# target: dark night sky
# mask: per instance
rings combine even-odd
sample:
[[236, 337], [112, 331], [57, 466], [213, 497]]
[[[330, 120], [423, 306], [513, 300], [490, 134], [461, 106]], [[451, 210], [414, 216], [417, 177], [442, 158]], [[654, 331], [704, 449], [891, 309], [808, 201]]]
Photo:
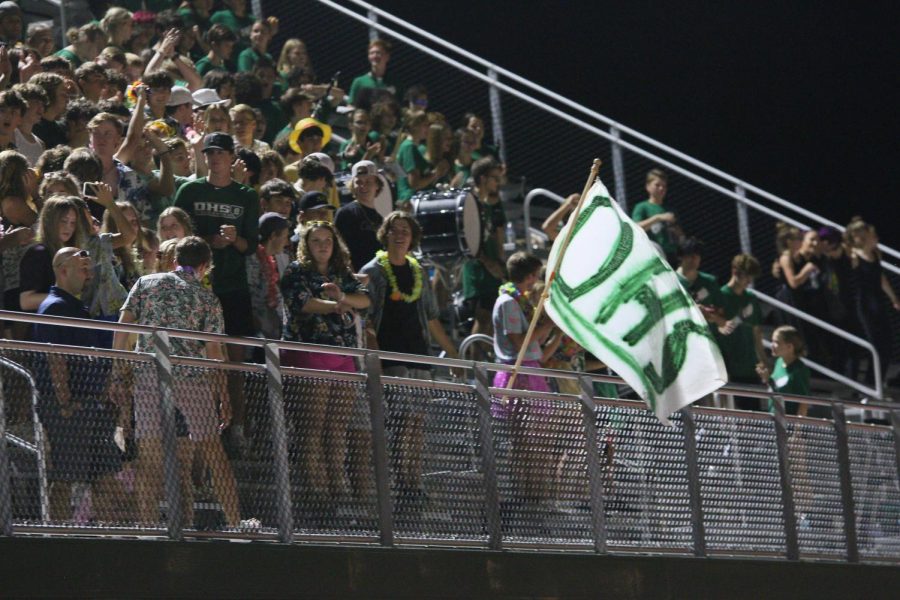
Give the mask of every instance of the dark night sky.
[[[638, 1], [611, 3], [572, 1], [539, 2], [502, 0], [484, 2], [433, 0], [427, 3], [380, 0], [377, 5], [490, 60], [762, 188], [844, 223], [855, 213], [877, 222], [900, 213], [889, 202], [900, 179], [897, 175], [900, 93], [900, 47], [897, 14], [885, 3], [872, 2], [856, 7], [760, 0], [741, 3], [657, 3]], [[882, 240], [898, 247], [900, 233], [881, 228]], [[603, 84], [590, 78], [595, 72]]]

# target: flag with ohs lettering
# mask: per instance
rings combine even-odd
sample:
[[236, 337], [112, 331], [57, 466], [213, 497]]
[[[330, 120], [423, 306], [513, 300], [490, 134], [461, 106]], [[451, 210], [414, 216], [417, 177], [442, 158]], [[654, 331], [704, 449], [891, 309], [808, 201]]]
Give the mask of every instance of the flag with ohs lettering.
[[668, 418], [672, 413], [723, 386], [728, 378], [721, 354], [699, 309], [679, 283], [673, 269], [660, 257], [644, 231], [625, 214], [599, 179], [590, 190], [576, 221], [571, 219], [555, 241], [548, 264], [552, 266], [570, 227], [576, 228], [550, 286], [550, 296], [545, 308], [552, 319], [563, 331], [606, 364], [635, 390], [663, 423], [669, 424]]

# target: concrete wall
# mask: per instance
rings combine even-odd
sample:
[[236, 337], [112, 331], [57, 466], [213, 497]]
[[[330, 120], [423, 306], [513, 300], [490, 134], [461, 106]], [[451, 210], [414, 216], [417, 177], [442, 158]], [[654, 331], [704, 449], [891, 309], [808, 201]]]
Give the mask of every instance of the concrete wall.
[[42, 538], [0, 538], [0, 597], [138, 597], [280, 598], [289, 597], [381, 598], [488, 597], [583, 597], [640, 599], [767, 598], [896, 598], [900, 587], [900, 567], [810, 563], [790, 563], [786, 561], [615, 556], [406, 548], [401, 549], [197, 541], [188, 543], [157, 541]]

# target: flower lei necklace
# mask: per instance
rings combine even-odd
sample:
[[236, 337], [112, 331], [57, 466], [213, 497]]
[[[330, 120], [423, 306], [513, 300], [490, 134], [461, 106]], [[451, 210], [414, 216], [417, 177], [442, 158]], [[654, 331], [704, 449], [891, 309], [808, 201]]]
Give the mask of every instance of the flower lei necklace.
[[376, 253], [376, 258], [383, 269], [387, 278], [391, 288], [390, 299], [393, 301], [404, 301], [408, 303], [412, 303], [416, 301], [421, 297], [423, 286], [423, 271], [421, 265], [413, 256], [409, 255], [405, 258], [412, 268], [414, 279], [413, 288], [410, 294], [406, 294], [400, 291], [396, 277], [386, 251], [381, 250]]
[[513, 297], [517, 302], [528, 321], [530, 321], [534, 311], [534, 307], [529, 300], [527, 294], [522, 294], [512, 282], [506, 282], [499, 287], [499, 291], [502, 295], [504, 293]]

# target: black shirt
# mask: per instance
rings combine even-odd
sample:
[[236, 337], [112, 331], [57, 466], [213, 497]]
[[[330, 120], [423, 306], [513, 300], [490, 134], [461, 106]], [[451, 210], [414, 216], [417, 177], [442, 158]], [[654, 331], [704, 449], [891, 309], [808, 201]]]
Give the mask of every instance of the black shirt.
[[[416, 304], [421, 298], [415, 302], [409, 303], [402, 300], [396, 301], [391, 299], [392, 288], [389, 284], [386, 288], [382, 316], [377, 336], [379, 348], [383, 350], [408, 354], [427, 355], [428, 351], [427, 345], [420, 327]], [[396, 277], [399, 290], [403, 293], [408, 294], [412, 292], [414, 281], [412, 270], [408, 262], [401, 266], [392, 265], [392, 269]], [[383, 361], [384, 367], [407, 363], [392, 361]], [[415, 368], [427, 368], [419, 364], [409, 364]]]
[[43, 118], [33, 126], [32, 133], [44, 142], [45, 148], [50, 149], [60, 145], [67, 145], [68, 142], [66, 128], [61, 122], [57, 121], [47, 120]]
[[53, 255], [50, 250], [42, 244], [37, 244], [28, 248], [22, 258], [19, 265], [20, 277], [20, 291], [33, 291], [39, 293], [47, 293], [55, 281], [55, 277], [52, 266]]
[[376, 236], [378, 230], [383, 220], [382, 216], [376, 210], [364, 206], [355, 201], [340, 208], [336, 213], [334, 223], [349, 250], [354, 271], [358, 272], [363, 266], [375, 257], [375, 253], [382, 247]]

